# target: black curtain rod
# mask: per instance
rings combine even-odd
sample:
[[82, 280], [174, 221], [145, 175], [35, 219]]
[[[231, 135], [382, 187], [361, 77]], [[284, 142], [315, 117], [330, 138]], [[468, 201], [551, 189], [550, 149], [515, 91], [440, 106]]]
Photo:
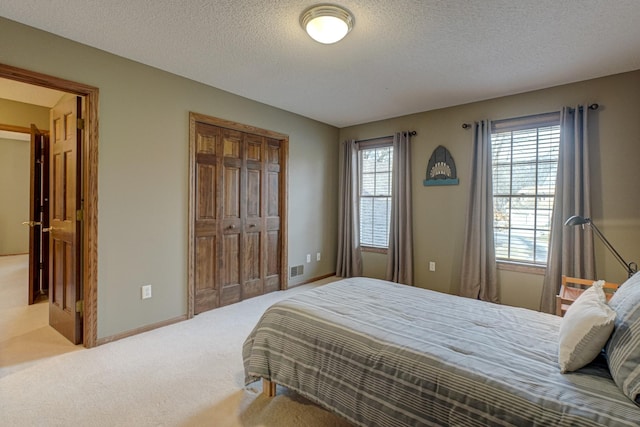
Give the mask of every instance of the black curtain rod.
[[[593, 104], [591, 104], [587, 107], [591, 110], [596, 110], [599, 108], [599, 104], [595, 103]], [[462, 126], [463, 129], [468, 129], [472, 127], [472, 125], [467, 123], [463, 123]]]
[[591, 104], [587, 107], [591, 110], [597, 110], [599, 108], [599, 104], [595, 103], [593, 104]]
[[[393, 138], [394, 135], [387, 135], [389, 136], [377, 137], [359, 140], [356, 140], [357, 143], [362, 142], [364, 142], [378, 139]], [[403, 132], [404, 136], [407, 136], [407, 133], [409, 136], [413, 136], [417, 135], [417, 132], [416, 131], [410, 131], [406, 132]]]

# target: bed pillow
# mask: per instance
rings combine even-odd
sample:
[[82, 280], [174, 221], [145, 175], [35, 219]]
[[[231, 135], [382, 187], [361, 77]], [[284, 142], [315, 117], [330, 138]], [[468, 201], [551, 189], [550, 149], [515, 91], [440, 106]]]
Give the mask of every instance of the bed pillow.
[[609, 305], [616, 313], [616, 318], [612, 335], [606, 347], [607, 360], [610, 372], [615, 382], [630, 399], [640, 405], [640, 274], [636, 273], [619, 288], [610, 300]]
[[603, 287], [604, 281], [598, 281], [580, 295], [569, 307], [560, 324], [558, 361], [562, 373], [572, 372], [581, 368], [591, 362], [599, 355], [613, 331], [616, 314], [607, 304]]

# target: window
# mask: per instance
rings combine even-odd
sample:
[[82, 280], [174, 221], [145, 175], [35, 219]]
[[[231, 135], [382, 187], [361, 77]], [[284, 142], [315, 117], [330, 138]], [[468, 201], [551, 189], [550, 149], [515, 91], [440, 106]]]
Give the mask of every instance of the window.
[[560, 135], [559, 114], [553, 113], [533, 117], [500, 121], [493, 124], [491, 140], [492, 144], [493, 197], [494, 205], [494, 231], [496, 255], [496, 260], [540, 265], [546, 266], [558, 160]]
[[360, 209], [360, 246], [375, 248], [388, 248], [388, 241], [391, 206], [393, 147], [387, 143], [382, 145], [378, 140], [378, 144], [370, 145], [362, 145], [359, 152], [360, 170], [360, 181], [359, 185], [360, 193], [359, 203]]

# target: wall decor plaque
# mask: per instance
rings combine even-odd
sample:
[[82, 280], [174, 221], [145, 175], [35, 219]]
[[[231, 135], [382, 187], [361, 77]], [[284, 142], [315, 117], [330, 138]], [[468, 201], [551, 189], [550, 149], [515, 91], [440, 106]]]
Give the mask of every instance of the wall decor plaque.
[[438, 146], [433, 152], [427, 165], [426, 178], [423, 182], [424, 186], [457, 185], [459, 181], [454, 160], [449, 151], [443, 146]]

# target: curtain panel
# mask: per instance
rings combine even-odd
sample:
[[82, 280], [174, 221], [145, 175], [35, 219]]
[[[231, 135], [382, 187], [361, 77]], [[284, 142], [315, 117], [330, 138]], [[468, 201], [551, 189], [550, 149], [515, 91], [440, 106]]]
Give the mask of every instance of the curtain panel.
[[336, 275], [340, 277], [362, 276], [362, 258], [359, 243], [359, 208], [358, 204], [359, 196], [359, 166], [358, 147], [355, 140], [350, 140], [342, 143], [342, 148], [339, 163], [339, 191], [338, 242], [336, 268]]
[[462, 264], [461, 275], [460, 295], [470, 298], [499, 303], [499, 294], [494, 242], [493, 215], [492, 155], [491, 150], [491, 123], [488, 119], [474, 124], [474, 130], [473, 153], [470, 177], [470, 190], [468, 199]]
[[595, 262], [593, 236], [591, 227], [565, 227], [564, 222], [572, 215], [591, 217], [590, 177], [589, 156], [588, 121], [589, 107], [585, 104], [574, 108], [564, 107], [561, 112], [560, 150], [559, 155], [547, 267], [544, 279], [540, 307], [541, 312], [555, 313], [555, 298], [561, 288], [561, 275], [591, 279], [595, 279]]
[[393, 169], [391, 207], [391, 213], [389, 233], [389, 241], [387, 255], [387, 264], [386, 279], [394, 282], [411, 285], [413, 284], [413, 241], [412, 218], [411, 155], [411, 136], [409, 132], [399, 132], [394, 134], [393, 143]]

